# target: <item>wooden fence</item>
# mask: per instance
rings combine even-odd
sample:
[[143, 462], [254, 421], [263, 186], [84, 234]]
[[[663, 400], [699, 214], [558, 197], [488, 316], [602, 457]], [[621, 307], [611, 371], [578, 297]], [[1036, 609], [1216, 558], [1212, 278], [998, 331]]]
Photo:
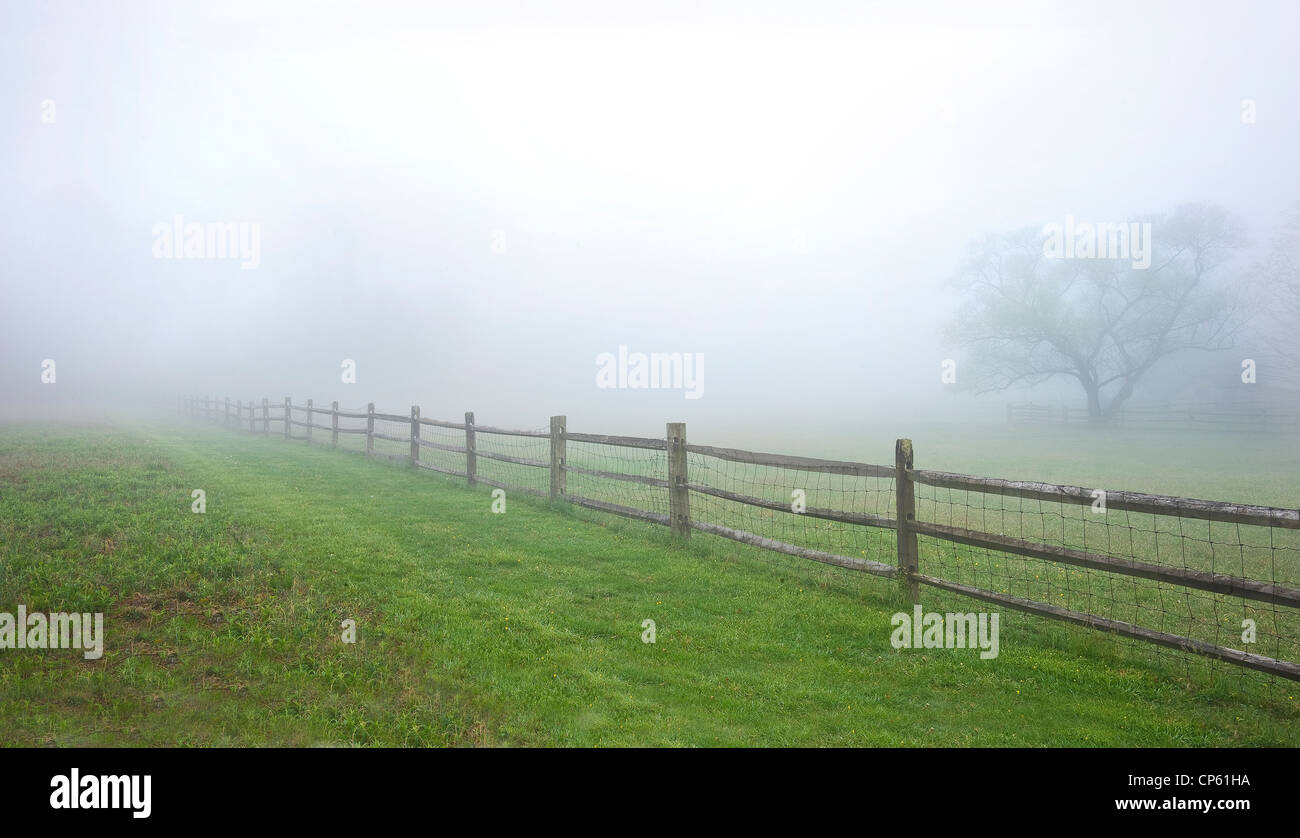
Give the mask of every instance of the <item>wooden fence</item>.
[[[683, 539], [694, 530], [773, 551], [897, 581], [915, 602], [923, 585], [1035, 615], [1104, 631], [1300, 682], [1300, 510], [1032, 482], [1012, 481], [915, 468], [911, 440], [898, 439], [892, 466], [766, 453], [688, 443], [684, 423], [668, 423], [662, 439], [570, 432], [565, 416], [552, 416], [547, 430], [517, 430], [477, 424], [471, 411], [459, 423], [422, 417], [418, 405], [405, 414], [340, 410], [336, 401], [328, 408], [267, 401], [181, 397], [181, 412], [270, 437], [273, 422], [286, 440], [318, 441], [314, 432], [329, 433], [329, 447], [339, 448], [340, 435], [365, 435], [364, 453], [501, 489], [522, 492], [664, 526]], [[1172, 618], [1176, 624], [1209, 626], [1216, 641], [1223, 632], [1213, 624], [1225, 596], [1241, 603], [1244, 613], [1256, 613], [1272, 628], [1276, 658], [1181, 633], [1154, 629], [1137, 623], [1010, 593], [1009, 588], [1039, 577], [1040, 563], [1068, 579], [1067, 572], [1103, 574], [1106, 586], [1116, 579], [1143, 580], [1154, 592], [1135, 589], [1134, 613], [1140, 615], [1162, 606], [1161, 589], [1210, 595], [1204, 607], [1192, 605]], [[1067, 510], [1096, 510], [1100, 494], [1106, 511], [1126, 514], [1119, 527], [1131, 544], [1128, 555], [994, 532], [987, 524], [976, 529], [955, 522], [993, 517], [1005, 531], [1010, 516], [1039, 516], [1086, 534], [1093, 523], [1086, 515], [1076, 523]], [[893, 550], [887, 561], [805, 546], [758, 532], [764, 519], [789, 516], [893, 534]], [[872, 491], [892, 495], [880, 510], [798, 506], [780, 496], [794, 480], [792, 474], [847, 481], [875, 481]], [[945, 578], [922, 566], [922, 543], [930, 548], [926, 562], [961, 575], [963, 547], [991, 560], [1008, 591]], [[570, 463], [569, 448], [576, 445], [651, 454], [653, 468], [616, 470], [602, 461]], [[692, 515], [693, 496], [760, 512], [752, 529], [739, 528]], [[632, 486], [634, 502], [618, 503], [570, 492], [567, 478], [576, 475]], [[700, 471], [706, 476], [728, 466], [766, 476], [745, 478], [759, 489], [744, 492], [715, 485], [689, 472], [690, 455], [718, 466]], [[481, 474], [480, 459], [547, 473], [546, 490]], [[480, 439], [495, 436], [537, 441], [538, 456], [509, 455], [483, 446]], [[463, 432], [464, 445], [449, 444], [422, 437], [422, 428]], [[1242, 555], [1240, 574], [1221, 573], [1213, 568], [1235, 549]], [[422, 461], [422, 450], [458, 456], [464, 468]], [[1269, 579], [1253, 578], [1245, 572], [1250, 554], [1259, 557], [1250, 566], [1269, 569]], [[1182, 566], [1159, 560], [1162, 536], [1167, 557], [1171, 538]], [[405, 446], [404, 455], [376, 451], [376, 439]], [[936, 519], [946, 508], [948, 522], [921, 519], [918, 496]], [[1075, 587], [1076, 598], [1095, 604], [1094, 590]], [[401, 434], [376, 430], [376, 421], [405, 427]], [[1263, 536], [1247, 540], [1241, 528], [1258, 528]], [[365, 422], [364, 427], [341, 428], [340, 419]], [[1198, 549], [1208, 556], [1208, 570], [1195, 560]], [[1189, 531], [1205, 525], [1205, 537]]]

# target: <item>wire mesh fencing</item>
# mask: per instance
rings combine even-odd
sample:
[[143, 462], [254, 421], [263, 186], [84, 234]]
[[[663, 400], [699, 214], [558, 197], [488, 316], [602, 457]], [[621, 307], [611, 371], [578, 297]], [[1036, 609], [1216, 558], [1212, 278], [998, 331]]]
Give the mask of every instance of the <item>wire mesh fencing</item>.
[[550, 477], [550, 435], [546, 427], [523, 430], [510, 430], [474, 425], [473, 430], [476, 480], [497, 488], [508, 490], [512, 488], [537, 496], [548, 496]]
[[924, 575], [1069, 613], [1056, 615], [1135, 639], [1196, 653], [1179, 657], [1189, 670], [1219, 658], [1247, 668], [1294, 679], [1300, 654], [1300, 536], [1295, 511], [1076, 487], [1013, 484], [958, 475], [930, 477], [919, 471], [916, 496], [920, 562]]
[[[705, 446], [687, 445], [687, 468], [691, 521], [736, 530], [785, 545], [828, 555], [823, 562], [842, 564], [829, 557], [853, 559], [852, 565], [867, 570], [859, 561], [879, 563], [894, 552], [894, 482], [892, 470], [869, 464], [826, 461]], [[786, 551], [809, 558], [814, 556], [794, 551]]]
[[[604, 509], [660, 524], [667, 524], [669, 513], [667, 445], [665, 439], [611, 436], [592, 434], [566, 434], [564, 462], [561, 466], [564, 473], [564, 495], [568, 500], [594, 508], [613, 507]], [[645, 516], [632, 515], [629, 510], [641, 511]]]

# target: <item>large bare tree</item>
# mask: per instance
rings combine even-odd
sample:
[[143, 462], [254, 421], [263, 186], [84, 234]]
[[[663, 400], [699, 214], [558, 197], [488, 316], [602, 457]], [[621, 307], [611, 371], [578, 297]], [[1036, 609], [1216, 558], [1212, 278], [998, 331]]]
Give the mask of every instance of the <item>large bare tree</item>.
[[1244, 243], [1241, 223], [1221, 207], [1191, 203], [1152, 219], [1149, 266], [1134, 265], [1135, 259], [1048, 257], [1044, 231], [1031, 229], [989, 237], [974, 247], [953, 283], [967, 294], [966, 304], [947, 330], [948, 338], [967, 348], [970, 354], [962, 366], [964, 382], [979, 393], [1061, 377], [1076, 380], [1086, 396], [1091, 422], [1104, 422], [1128, 400], [1153, 367], [1164, 358], [1189, 350], [1229, 349], [1247, 306], [1244, 290], [1224, 287], [1230, 261]]

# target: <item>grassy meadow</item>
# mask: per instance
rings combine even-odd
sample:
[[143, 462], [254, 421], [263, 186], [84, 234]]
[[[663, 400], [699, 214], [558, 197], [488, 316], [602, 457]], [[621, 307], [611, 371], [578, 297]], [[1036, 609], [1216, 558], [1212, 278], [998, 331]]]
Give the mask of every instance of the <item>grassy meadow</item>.
[[[1004, 611], [1000, 656], [982, 661], [974, 650], [893, 650], [890, 615], [910, 608], [891, 582], [699, 535], [679, 546], [658, 528], [508, 493], [506, 513], [494, 514], [489, 488], [346, 453], [186, 423], [129, 430], [116, 426], [0, 427], [0, 611], [104, 611], [105, 654], [91, 662], [75, 650], [0, 650], [0, 745], [155, 745], [966, 746], [1247, 746], [1300, 744], [1300, 712], [1295, 687], [1046, 621]], [[1293, 442], [1134, 432], [1088, 437], [1089, 429], [935, 428], [914, 431], [918, 467], [1295, 506], [1297, 451]], [[893, 451], [889, 429], [825, 435], [811, 449], [756, 435], [699, 442], [888, 463]], [[892, 562], [892, 532], [857, 528], [805, 532], [815, 545]], [[808, 488], [871, 509], [889, 509], [891, 487], [821, 483]], [[738, 526], [791, 536], [788, 521], [748, 508]], [[776, 476], [728, 471], [719, 479], [784, 492]], [[926, 609], [980, 610], [974, 603], [927, 590]], [[502, 451], [533, 458], [532, 440], [501, 438]], [[343, 644], [341, 622], [357, 623], [357, 643]], [[190, 512], [195, 488], [206, 492], [206, 513]], [[641, 642], [646, 619], [656, 622], [655, 643]], [[627, 483], [607, 498], [629, 502]], [[633, 471], [632, 460], [603, 466]]]

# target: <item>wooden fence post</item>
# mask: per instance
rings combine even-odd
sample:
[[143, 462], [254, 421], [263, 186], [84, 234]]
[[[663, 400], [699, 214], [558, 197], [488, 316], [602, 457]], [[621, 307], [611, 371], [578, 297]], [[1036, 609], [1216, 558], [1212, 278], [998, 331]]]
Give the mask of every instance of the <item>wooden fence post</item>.
[[564, 469], [566, 462], [566, 434], [567, 416], [560, 415], [550, 417], [550, 484], [549, 497], [553, 500], [564, 497], [566, 492], [566, 473]]
[[263, 433], [265, 436], [269, 436], [269, 401], [265, 396], [262, 400], [263, 418]]
[[374, 403], [368, 403], [367, 410], [368, 414], [367, 418], [366, 439], [366, 452], [367, 456], [373, 456], [374, 452], [374, 418], [375, 408]]
[[690, 534], [689, 491], [686, 487], [687, 483], [687, 458], [685, 428], [685, 423], [667, 423], [668, 470], [669, 494], [669, 514], [673, 535], [683, 538], [688, 538]]
[[254, 400], [250, 399], [249, 404], [250, 415], [249, 418], [249, 428], [250, 434], [256, 434], [256, 427], [255, 423], [256, 419], [256, 406]]
[[290, 427], [291, 415], [292, 406], [291, 403], [291, 397], [286, 396], [284, 400], [284, 437], [287, 442], [291, 437]]
[[306, 416], [307, 420], [306, 427], [306, 440], [309, 446], [312, 440], [314, 419], [313, 403], [313, 399], [308, 399], [306, 405]]
[[331, 409], [332, 427], [331, 447], [336, 449], [338, 444], [338, 402], [333, 400]]
[[410, 450], [409, 459], [410, 463], [413, 467], [418, 465], [419, 457], [420, 422], [419, 424], [420, 410], [418, 405], [411, 406], [410, 439]]
[[919, 599], [919, 587], [914, 575], [918, 571], [919, 559], [917, 537], [912, 525], [915, 520], [915, 493], [914, 484], [908, 472], [913, 466], [913, 448], [911, 439], [897, 439], [896, 443], [895, 462], [897, 563], [900, 580], [905, 587], [909, 600], [914, 603]]
[[225, 403], [224, 426], [229, 428], [230, 420], [230, 409], [231, 405], [230, 398], [226, 396]]
[[470, 411], [465, 413], [465, 436], [466, 458], [466, 467], [468, 486], [472, 487], [476, 485], [476, 441], [474, 427], [474, 413]]

